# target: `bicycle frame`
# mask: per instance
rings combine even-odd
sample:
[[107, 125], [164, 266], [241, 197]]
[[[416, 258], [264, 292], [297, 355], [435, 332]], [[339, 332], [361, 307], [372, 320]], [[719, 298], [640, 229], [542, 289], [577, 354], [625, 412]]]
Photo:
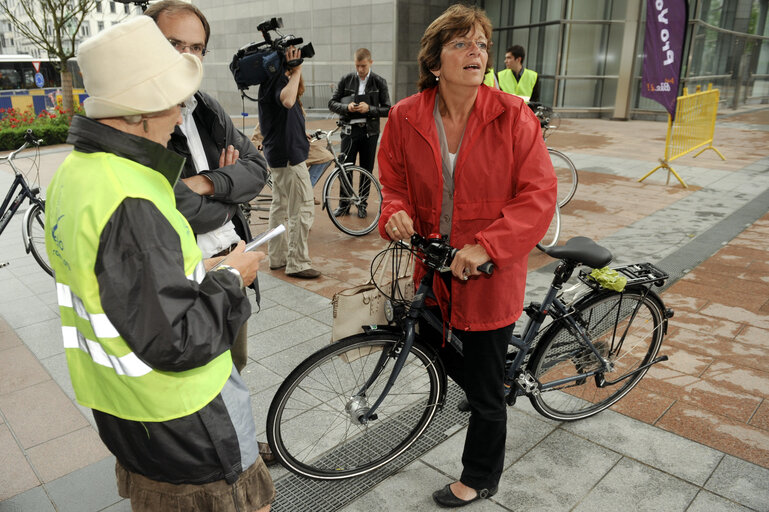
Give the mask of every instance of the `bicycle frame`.
[[[11, 218], [17, 211], [24, 199], [29, 199], [31, 203], [41, 203], [40, 199], [36, 195], [40, 192], [38, 187], [29, 188], [22, 174], [16, 172], [14, 180], [0, 208], [0, 234], [2, 233], [9, 223]], [[20, 186], [21, 188], [13, 201], [11, 199], [16, 191]]]
[[[611, 362], [601, 354], [591, 340], [589, 335], [570, 309], [558, 296], [565, 282], [571, 277], [577, 265], [562, 261], [548, 290], [541, 304], [532, 303], [524, 310], [529, 318], [524, 328], [522, 337], [513, 335], [509, 343], [518, 350], [506, 372], [505, 381], [517, 387], [509, 395], [508, 404], [512, 406], [517, 396], [551, 390], [579, 380], [596, 376], [597, 387], [603, 387], [614, 385], [645, 370], [649, 367], [662, 361], [667, 360], [667, 356], [662, 356], [612, 381], [607, 381], [603, 375], [613, 370]], [[520, 370], [527, 355], [531, 353], [535, 339], [546, 318], [553, 318], [553, 326], [558, 322], [565, 322], [567, 327], [595, 356], [601, 363], [600, 367], [573, 377], [564, 378], [542, 385], [530, 373]], [[424, 318], [430, 326], [440, 332], [444, 329], [441, 320], [432, 312], [424, 307], [425, 299], [432, 294], [432, 282], [435, 270], [429, 268], [420, 283], [403, 324], [404, 341], [396, 347], [397, 357], [393, 369], [381, 394], [367, 412], [358, 419], [363, 423], [376, 419], [376, 410], [385, 398], [397, 379], [416, 338], [415, 327], [419, 317]], [[383, 351], [371, 376], [358, 392], [361, 397], [381, 374], [391, 353]], [[461, 355], [462, 351], [462, 341], [449, 330], [447, 340]], [[627, 329], [620, 336], [618, 344], [611, 349], [618, 352], [621, 348], [627, 333]], [[631, 314], [631, 323], [640, 306], [640, 302]], [[620, 312], [618, 308], [614, 334], [615, 338]], [[646, 294], [650, 289], [645, 286]]]

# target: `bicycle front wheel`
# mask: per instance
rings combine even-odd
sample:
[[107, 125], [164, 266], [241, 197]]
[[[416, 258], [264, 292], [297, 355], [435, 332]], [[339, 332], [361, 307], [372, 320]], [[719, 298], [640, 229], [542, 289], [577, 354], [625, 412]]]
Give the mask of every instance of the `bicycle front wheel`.
[[601, 364], [593, 351], [565, 320], [560, 320], [543, 336], [528, 366], [529, 370], [540, 383], [540, 393], [530, 395], [532, 404], [543, 416], [560, 421], [576, 420], [591, 416], [611, 406], [628, 393], [646, 373], [645, 369], [614, 384], [599, 388], [598, 383], [602, 377], [609, 381], [616, 381], [653, 360], [659, 350], [664, 333], [664, 314], [659, 304], [644, 287], [630, 287], [622, 293], [606, 292], [589, 297], [573, 312], [573, 317], [584, 329], [599, 354], [608, 361], [612, 371], [581, 377], [600, 368]]
[[25, 215], [25, 221], [23, 224], [23, 236], [26, 250], [32, 254], [34, 258], [43, 270], [51, 276], [53, 276], [53, 270], [48, 259], [45, 244], [45, 216], [44, 209], [39, 203], [34, 203]]
[[375, 413], [375, 418], [364, 424], [358, 420], [379, 397], [391, 373], [401, 342], [397, 335], [384, 333], [373, 336], [363, 334], [351, 336], [320, 350], [301, 363], [282, 384], [270, 405], [267, 421], [267, 436], [272, 449], [283, 465], [296, 474], [314, 478], [330, 480], [354, 477], [376, 470], [394, 459], [410, 447], [430, 424], [436, 412], [442, 379], [442, 366], [433, 351], [415, 342], [396, 381]]
[[323, 199], [325, 207], [330, 219], [337, 228], [349, 235], [358, 236], [366, 235], [376, 228], [381, 213], [382, 195], [380, 185], [374, 176], [364, 168], [352, 165], [345, 165], [343, 174], [339, 167], [335, 168], [329, 176], [324, 185], [323, 192]]
[[548, 147], [548, 151], [557, 177], [557, 198], [559, 207], [563, 208], [574, 196], [578, 185], [578, 176], [576, 168], [573, 162], [564, 153]]

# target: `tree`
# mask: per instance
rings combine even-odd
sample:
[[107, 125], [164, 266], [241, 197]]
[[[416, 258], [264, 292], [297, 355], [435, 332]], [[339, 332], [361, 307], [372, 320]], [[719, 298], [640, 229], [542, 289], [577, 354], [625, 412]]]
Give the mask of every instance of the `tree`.
[[0, 0], [0, 13], [9, 19], [17, 31], [31, 43], [47, 52], [49, 58], [58, 58], [56, 65], [60, 73], [62, 86], [63, 108], [68, 112], [73, 112], [72, 75], [67, 66], [68, 61], [75, 57], [76, 45], [82, 24], [87, 15], [95, 10], [96, 0]]

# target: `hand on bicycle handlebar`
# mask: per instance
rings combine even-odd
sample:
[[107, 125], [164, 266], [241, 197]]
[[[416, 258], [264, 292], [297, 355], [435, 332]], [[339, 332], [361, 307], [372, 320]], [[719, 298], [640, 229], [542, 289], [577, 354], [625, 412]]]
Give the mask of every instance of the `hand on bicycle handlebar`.
[[466, 280], [470, 277], [481, 275], [480, 267], [491, 260], [484, 248], [479, 244], [472, 245], [466, 245], [455, 253], [450, 267], [453, 275], [461, 280]]
[[414, 229], [413, 221], [405, 210], [401, 210], [394, 213], [388, 220], [385, 226], [385, 230], [390, 238], [393, 240], [401, 240], [408, 239], [416, 233]]

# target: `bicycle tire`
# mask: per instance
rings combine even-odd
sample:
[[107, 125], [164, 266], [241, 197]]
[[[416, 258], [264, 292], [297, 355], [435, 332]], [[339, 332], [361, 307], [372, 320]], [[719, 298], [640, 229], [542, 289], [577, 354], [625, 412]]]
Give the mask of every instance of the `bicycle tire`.
[[42, 269], [48, 274], [53, 277], [53, 270], [48, 259], [45, 243], [45, 222], [44, 203], [33, 203], [30, 209], [26, 212], [23, 227], [23, 235], [26, 251], [32, 255]]
[[559, 208], [563, 208], [574, 197], [578, 184], [578, 174], [575, 166], [571, 159], [563, 153], [553, 148], [548, 148], [548, 152], [556, 174], [558, 189], [557, 196]]
[[[640, 285], [619, 293], [606, 291], [589, 295], [576, 306], [573, 315], [587, 332], [593, 344], [603, 356], [612, 362], [615, 371], [605, 375], [606, 380], [614, 380], [652, 361], [659, 350], [664, 334], [665, 323], [664, 308], [656, 295]], [[600, 388], [596, 384], [597, 375], [570, 382], [555, 388], [530, 395], [531, 404], [542, 416], [559, 421], [569, 421], [581, 419], [594, 415], [613, 405], [630, 391], [646, 373], [648, 368], [615, 384]], [[594, 369], [599, 363], [595, 355], [564, 320], [558, 320], [542, 337], [527, 368], [542, 386], [559, 379], [574, 377]], [[624, 342], [617, 343], [623, 332]]]
[[561, 227], [561, 221], [560, 208], [558, 204], [556, 204], [555, 210], [547, 231], [538, 245], [540, 249], [545, 248], [549, 248], [555, 246], [559, 240]]
[[[442, 365], [433, 350], [416, 341], [399, 376], [385, 399], [376, 411], [377, 418], [363, 426], [355, 417], [355, 411], [373, 404], [390, 375], [395, 357], [393, 349], [400, 346], [400, 336], [392, 333], [381, 333], [376, 335], [360, 334], [345, 338], [318, 351], [303, 361], [285, 380], [272, 400], [267, 417], [267, 437], [274, 454], [285, 467], [296, 474], [316, 479], [335, 480], [360, 476], [382, 467], [412, 446], [432, 421], [438, 407], [438, 400], [445, 377]], [[369, 401], [356, 395], [381, 356], [386, 356], [386, 365], [370, 388]]]
[[[329, 217], [334, 225], [344, 233], [354, 236], [362, 236], [368, 234], [376, 228], [381, 214], [382, 196], [380, 184], [372, 174], [364, 168], [353, 165], [345, 165], [344, 169], [351, 174], [352, 191], [348, 189], [347, 185], [343, 180], [340, 168], [336, 167], [325, 181], [323, 189], [323, 202]], [[363, 200], [358, 188], [362, 177], [369, 179], [370, 185], [369, 195], [366, 201], [366, 217], [360, 219], [358, 212]], [[346, 203], [348, 208], [346, 215], [335, 216], [336, 209]], [[356, 209], [352, 209], [353, 205]]]

